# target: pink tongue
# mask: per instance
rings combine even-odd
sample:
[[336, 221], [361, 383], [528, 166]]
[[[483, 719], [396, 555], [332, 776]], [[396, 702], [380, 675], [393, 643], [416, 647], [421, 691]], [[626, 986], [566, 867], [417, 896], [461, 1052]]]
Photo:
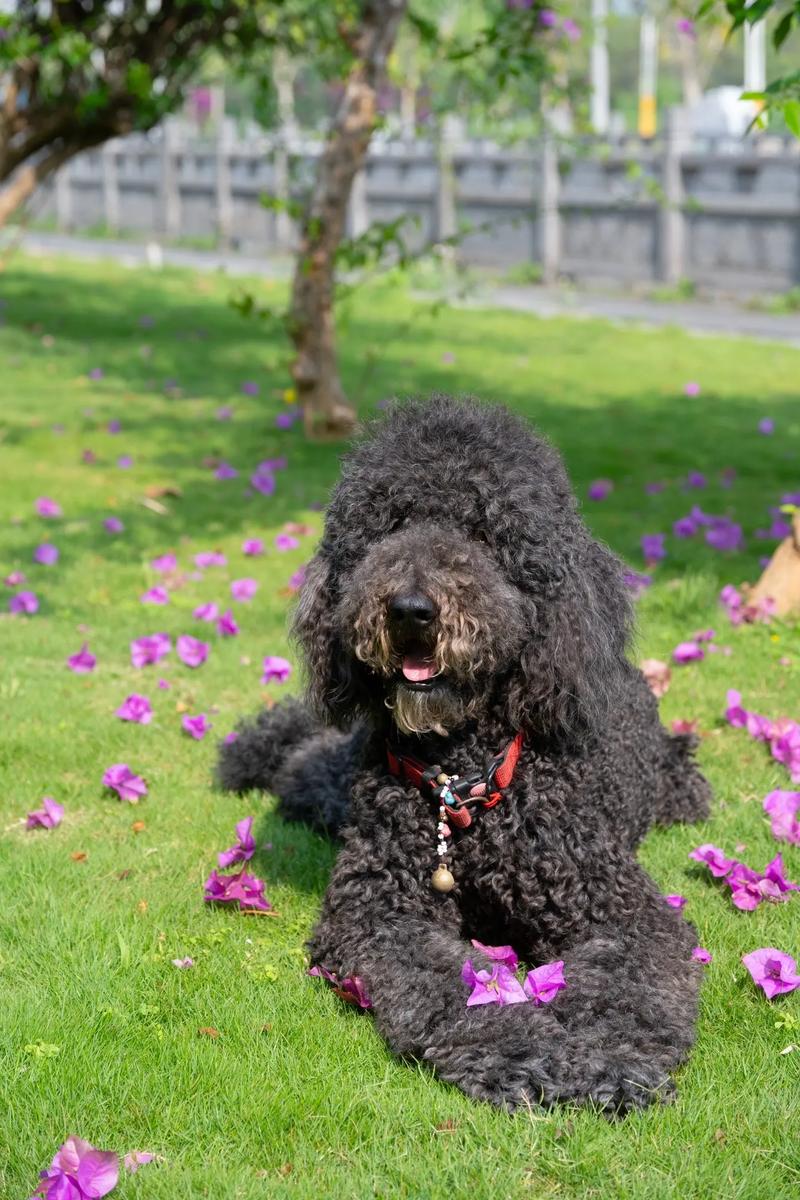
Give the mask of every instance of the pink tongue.
[[436, 673], [436, 668], [434, 662], [429, 659], [420, 658], [413, 655], [406, 655], [402, 664], [402, 671], [404, 676], [409, 680], [415, 682], [425, 681], [432, 678]]

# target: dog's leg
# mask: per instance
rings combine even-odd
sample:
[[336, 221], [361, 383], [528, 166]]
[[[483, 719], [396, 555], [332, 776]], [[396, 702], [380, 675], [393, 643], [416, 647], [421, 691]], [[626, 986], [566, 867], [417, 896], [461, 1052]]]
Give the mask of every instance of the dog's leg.
[[[468, 989], [461, 979], [461, 968], [468, 957], [477, 968], [491, 965], [456, 933], [460, 917], [450, 901], [425, 894], [413, 879], [373, 865], [374, 849], [354, 837], [341, 855], [311, 947], [313, 961], [336, 972], [338, 976], [360, 975], [373, 1001], [376, 1024], [394, 1052], [425, 1059], [439, 1075], [472, 1096], [506, 1107], [561, 1100], [591, 1101], [614, 1111], [640, 1107], [671, 1094], [670, 1074], [691, 1047], [701, 967], [690, 959], [694, 931], [660, 898], [632, 859], [620, 873], [619, 895], [598, 898], [597, 912], [613, 910], [616, 901], [625, 912], [619, 926], [598, 917], [576, 944], [564, 952], [567, 987], [551, 1004], [537, 1009], [532, 1003], [467, 1008]], [[641, 890], [635, 895], [628, 890], [632, 883]]]
[[220, 744], [217, 768], [217, 779], [222, 789], [239, 792], [255, 788], [271, 790], [273, 779], [290, 751], [320, 732], [323, 727], [301, 700], [291, 697], [272, 708], [263, 710], [254, 717], [242, 721], [236, 729], [236, 739]]
[[696, 736], [689, 734], [672, 735], [662, 728], [656, 766], [658, 785], [655, 800], [655, 822], [664, 825], [679, 822], [689, 823], [705, 819], [709, 813], [711, 789], [694, 760], [694, 752], [697, 745]]

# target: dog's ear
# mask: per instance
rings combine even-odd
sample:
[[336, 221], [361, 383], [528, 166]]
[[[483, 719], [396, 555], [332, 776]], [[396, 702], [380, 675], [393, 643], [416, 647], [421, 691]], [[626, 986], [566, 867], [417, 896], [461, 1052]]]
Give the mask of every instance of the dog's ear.
[[556, 569], [550, 564], [541, 589], [534, 589], [530, 638], [522, 654], [508, 693], [508, 718], [514, 726], [537, 733], [569, 739], [585, 735], [587, 731], [601, 729], [610, 718], [630, 667], [624, 654], [632, 622], [632, 607], [619, 560], [583, 530], [563, 545]]
[[317, 553], [307, 566], [292, 624], [292, 635], [301, 647], [305, 660], [307, 675], [307, 698], [311, 707], [324, 721], [335, 724], [352, 720], [352, 706], [350, 661], [335, 627], [335, 585], [327, 560]]

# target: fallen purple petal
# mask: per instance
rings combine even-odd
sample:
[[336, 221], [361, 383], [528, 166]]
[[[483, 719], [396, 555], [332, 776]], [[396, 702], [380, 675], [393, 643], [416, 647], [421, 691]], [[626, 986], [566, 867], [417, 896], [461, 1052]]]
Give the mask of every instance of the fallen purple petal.
[[230, 588], [231, 594], [234, 600], [241, 602], [249, 602], [255, 595], [258, 588], [258, 584], [256, 580], [249, 578], [240, 579], [232, 581]]
[[264, 544], [263, 540], [256, 538], [244, 540], [242, 547], [242, 552], [247, 556], [261, 556], [264, 552]]
[[762, 988], [768, 999], [772, 999], [777, 995], [788, 993], [800, 987], [800, 976], [797, 972], [796, 962], [791, 956], [772, 947], [758, 949], [743, 956], [742, 960], [756, 985]]
[[176, 647], [178, 657], [187, 666], [191, 668], [198, 668], [207, 660], [210, 650], [209, 645], [189, 635], [180, 635], [177, 640]]
[[175, 554], [168, 553], [155, 558], [151, 561], [150, 565], [155, 572], [162, 574], [168, 574], [175, 571], [177, 567], [177, 560]]
[[516, 970], [519, 964], [519, 959], [517, 953], [510, 945], [496, 946], [490, 946], [482, 943], [475, 939], [471, 939], [471, 943], [473, 947], [481, 952], [492, 961], [504, 964], [512, 972]]
[[26, 828], [30, 829], [37, 828], [53, 829], [62, 822], [64, 811], [64, 806], [56, 801], [51, 797], [43, 797], [42, 808], [28, 812], [26, 819]]
[[288, 551], [298, 548], [300, 544], [299, 540], [295, 537], [286, 533], [278, 533], [274, 540], [275, 547], [280, 551]]
[[193, 617], [198, 620], [209, 622], [214, 621], [218, 618], [219, 610], [217, 604], [213, 602], [207, 602], [196, 607], [193, 611]]
[[35, 562], [41, 565], [54, 565], [58, 562], [59, 556], [59, 551], [56, 546], [49, 543], [43, 543], [36, 547], [34, 551], [33, 558]]
[[119, 1177], [119, 1158], [115, 1152], [98, 1150], [85, 1140], [72, 1135], [64, 1143], [53, 1158], [50, 1168], [40, 1173], [40, 1182], [35, 1196], [44, 1196], [51, 1200], [100, 1200], [116, 1187]]
[[194, 558], [195, 565], [200, 569], [206, 569], [212, 567], [223, 567], [228, 563], [225, 555], [217, 551], [209, 551], [196, 554]]
[[55, 501], [45, 496], [37, 498], [34, 505], [36, 513], [43, 518], [57, 518], [63, 515], [60, 505]]
[[204, 713], [193, 716], [191, 715], [184, 715], [181, 722], [183, 730], [191, 737], [195, 740], [202, 740], [208, 731], [212, 728], [212, 724]]
[[563, 973], [564, 963], [561, 959], [538, 967], [528, 972], [523, 986], [525, 994], [537, 1007], [551, 1002], [559, 992], [567, 986]]
[[152, 719], [152, 706], [147, 696], [134, 693], [129, 695], [123, 703], [115, 712], [115, 716], [122, 720], [139, 724], [149, 724]]
[[642, 535], [640, 541], [643, 555], [647, 563], [656, 563], [666, 558], [666, 550], [664, 545], [665, 537], [663, 533]]
[[589, 486], [587, 492], [588, 499], [595, 501], [604, 501], [613, 490], [613, 482], [606, 479], [599, 479], [592, 482]]
[[711, 844], [704, 844], [689, 853], [688, 857], [706, 866], [714, 877], [721, 878], [727, 876], [736, 864], [736, 860], [727, 858], [721, 850]]
[[102, 779], [103, 785], [111, 790], [116, 791], [120, 799], [134, 804], [149, 793], [144, 779], [134, 774], [127, 764], [121, 763], [112, 765], [104, 773]]
[[491, 970], [483, 970], [475, 971], [471, 960], [467, 960], [462, 967], [461, 979], [472, 989], [465, 1005], [469, 1007], [493, 1003], [503, 1006], [526, 1002], [527, 996], [522, 986], [507, 966], [500, 962], [495, 963]]
[[154, 586], [141, 595], [140, 600], [141, 604], [149, 604], [162, 606], [170, 603], [170, 597], [168, 591], [162, 586]]
[[292, 671], [292, 667], [288, 660], [279, 656], [266, 656], [263, 661], [263, 668], [262, 683], [274, 682], [285, 683], [289, 678]]
[[673, 649], [672, 658], [677, 664], [684, 665], [690, 662], [704, 660], [705, 652], [696, 640], [681, 643]]
[[669, 894], [664, 897], [667, 904], [674, 909], [681, 910], [687, 905], [687, 898], [678, 894]]
[[152, 635], [147, 635], [134, 640], [130, 644], [131, 661], [133, 666], [139, 668], [155, 663], [168, 654], [171, 649], [171, 639], [167, 633], [157, 633]]
[[218, 633], [224, 637], [229, 637], [238, 635], [239, 631], [239, 626], [231, 610], [227, 610], [219, 616], [216, 624]]
[[[142, 1151], [132, 1151], [125, 1154], [123, 1162], [125, 1169], [132, 1173], [136, 1173], [140, 1167], [148, 1164], [154, 1161], [156, 1157], [153, 1153]], [[189, 958], [181, 960], [172, 960], [176, 966], [184, 967], [193, 966], [193, 960]]]
[[31, 591], [23, 591], [16, 594], [9, 599], [8, 607], [10, 612], [16, 614], [35, 614], [39, 608], [39, 600], [35, 593]]
[[247, 861], [255, 854], [256, 844], [252, 832], [254, 817], [248, 816], [237, 823], [236, 828], [237, 839], [233, 846], [218, 854], [218, 866], [225, 869], [237, 863]]
[[709, 951], [701, 946], [697, 946], [692, 950], [691, 957], [695, 960], [704, 964], [709, 964], [713, 961], [713, 957]]
[[204, 900], [209, 903], [235, 903], [243, 910], [271, 911], [272, 906], [264, 894], [265, 883], [256, 877], [243, 872], [229, 876], [221, 876], [214, 869], [204, 885]]
[[88, 643], [83, 643], [79, 651], [66, 659], [69, 669], [78, 674], [86, 674], [92, 672], [95, 668], [97, 659], [90, 651], [88, 647]]
[[771, 832], [776, 839], [800, 846], [800, 792], [776, 789], [767, 794], [763, 802], [763, 810], [769, 814], [771, 822]]
[[124, 524], [120, 519], [114, 516], [103, 519], [103, 526], [106, 531], [111, 534], [118, 534], [124, 531]]

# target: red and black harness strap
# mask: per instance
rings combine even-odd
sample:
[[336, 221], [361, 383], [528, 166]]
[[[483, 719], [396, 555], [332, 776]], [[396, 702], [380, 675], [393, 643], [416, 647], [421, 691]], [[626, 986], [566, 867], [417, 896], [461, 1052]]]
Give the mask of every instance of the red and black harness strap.
[[464, 776], [450, 776], [437, 765], [430, 766], [411, 756], [403, 753], [388, 743], [386, 749], [389, 769], [397, 778], [418, 788], [423, 795], [429, 796], [445, 808], [449, 821], [457, 828], [468, 828], [472, 822], [471, 807], [479, 805], [486, 809], [494, 807], [501, 799], [503, 790], [510, 784], [520, 756], [524, 735], [520, 732], [503, 750], [492, 758], [484, 773], [475, 772]]

